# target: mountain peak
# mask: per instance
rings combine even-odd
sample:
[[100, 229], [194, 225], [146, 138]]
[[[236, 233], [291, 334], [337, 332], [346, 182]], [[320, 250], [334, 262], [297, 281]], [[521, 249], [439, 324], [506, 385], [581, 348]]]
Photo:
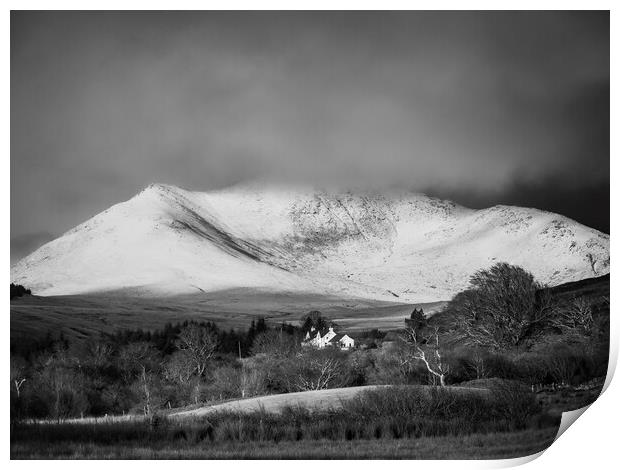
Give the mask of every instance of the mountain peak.
[[164, 193], [181, 190], [182, 189], [174, 185], [159, 183], [151, 183], [143, 189], [139, 194], [144, 193]]

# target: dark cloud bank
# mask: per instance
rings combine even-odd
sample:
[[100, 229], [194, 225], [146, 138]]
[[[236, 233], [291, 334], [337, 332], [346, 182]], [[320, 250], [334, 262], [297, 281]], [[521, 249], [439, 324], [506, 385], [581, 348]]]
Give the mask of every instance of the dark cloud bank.
[[128, 198], [152, 181], [174, 184], [191, 189], [210, 190], [253, 178], [387, 187], [398, 186], [452, 198], [465, 205], [480, 207], [501, 203], [532, 206], [561, 213], [600, 230], [609, 231], [609, 13], [581, 12], [235, 13], [127, 13], [13, 12], [11, 18], [11, 222], [12, 250], [52, 233], [59, 234], [112, 204]]

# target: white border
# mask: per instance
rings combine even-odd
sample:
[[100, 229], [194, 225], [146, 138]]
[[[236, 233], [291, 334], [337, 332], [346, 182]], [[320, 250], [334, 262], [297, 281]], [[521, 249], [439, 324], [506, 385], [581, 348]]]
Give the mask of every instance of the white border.
[[[127, 10], [150, 9], [166, 10], [189, 9], [239, 10], [254, 9], [294, 10], [315, 9], [333, 10], [348, 9], [419, 9], [423, 10], [546, 9], [582, 10], [587, 9], [611, 10], [611, 129], [617, 129], [618, 94], [616, 90], [618, 83], [618, 33], [620, 26], [612, 1], [505, 1], [500, 4], [496, 1], [469, 1], [419, 2], [387, 0], [381, 2], [357, 1], [328, 1], [320, 0], [289, 2], [269, 0], [261, 1], [237, 1], [223, 2], [178, 0], [174, 2], [154, 1], [127, 1], [110, 0], [84, 3], [76, 1], [9, 1], [2, 20], [4, 43], [2, 48], [4, 71], [1, 77], [3, 86], [3, 106], [4, 156], [2, 163], [4, 211], [2, 221], [2, 235], [5, 248], [2, 253], [5, 270], [5, 284], [9, 283], [10, 249], [9, 213], [10, 209], [10, 80], [10, 10], [35, 9], [101, 10], [106, 9]], [[620, 399], [620, 387], [615, 379], [604, 393], [579, 419], [577, 425], [571, 427], [546, 451], [536, 459], [527, 458], [504, 461], [461, 461], [457, 462], [437, 461], [388, 461], [391, 468], [409, 469], [413, 466], [428, 468], [501, 468], [527, 463], [531, 469], [566, 468], [610, 468], [618, 460], [619, 448], [615, 431]], [[195, 468], [207, 466], [281, 469], [314, 467], [319, 462], [295, 461], [189, 461], [181, 464]], [[620, 194], [617, 167], [618, 144], [616, 134], [611, 133], [611, 189], [612, 207], [617, 207]], [[5, 460], [9, 460], [9, 442], [8, 391], [3, 388], [2, 438]], [[608, 379], [608, 384], [618, 359], [619, 323], [615, 307], [612, 312], [612, 350], [610, 354], [611, 369]], [[4, 377], [8, 375], [8, 348], [10, 343], [9, 306], [4, 311], [5, 354], [3, 364]], [[177, 466], [181, 463], [167, 461], [141, 462], [115, 461], [113, 466]], [[42, 464], [52, 469], [83, 466], [85, 462], [47, 461]], [[386, 463], [379, 461], [350, 461], [346, 465], [361, 469], [369, 469]], [[90, 461], [86, 464], [92, 468], [108, 469], [110, 462]], [[620, 228], [618, 217], [612, 213], [611, 232], [615, 234]], [[36, 462], [10, 461], [12, 467], [33, 467]], [[612, 298], [618, 291], [618, 281], [612, 276]], [[615, 259], [615, 245], [612, 240], [611, 255]], [[327, 462], [328, 466], [338, 465], [336, 462]]]

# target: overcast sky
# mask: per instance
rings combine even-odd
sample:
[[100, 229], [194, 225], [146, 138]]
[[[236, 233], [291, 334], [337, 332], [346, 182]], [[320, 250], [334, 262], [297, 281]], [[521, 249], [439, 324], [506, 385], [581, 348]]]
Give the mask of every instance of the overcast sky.
[[609, 227], [609, 13], [512, 12], [302, 13], [56, 13], [13, 12], [11, 16], [11, 219], [12, 259], [116, 203], [128, 199], [151, 182], [168, 183], [195, 190], [209, 190], [256, 178], [358, 186], [405, 187], [442, 196], [475, 208], [506, 203], [557, 211], [608, 233]]

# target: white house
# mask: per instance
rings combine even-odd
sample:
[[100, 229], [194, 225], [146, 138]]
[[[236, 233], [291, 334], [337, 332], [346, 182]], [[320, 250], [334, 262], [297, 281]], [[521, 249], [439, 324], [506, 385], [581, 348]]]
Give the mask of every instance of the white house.
[[321, 349], [327, 347], [336, 347], [343, 350], [347, 350], [355, 346], [355, 342], [353, 338], [345, 334], [335, 332], [331, 326], [328, 330], [322, 337], [320, 331], [319, 331], [313, 336], [315, 329], [313, 328], [306, 334], [304, 342], [302, 342], [302, 346], [312, 346]]
[[354, 339], [345, 334], [339, 340], [340, 346], [341, 344], [341, 349], [349, 349], [354, 347], [355, 343]]

